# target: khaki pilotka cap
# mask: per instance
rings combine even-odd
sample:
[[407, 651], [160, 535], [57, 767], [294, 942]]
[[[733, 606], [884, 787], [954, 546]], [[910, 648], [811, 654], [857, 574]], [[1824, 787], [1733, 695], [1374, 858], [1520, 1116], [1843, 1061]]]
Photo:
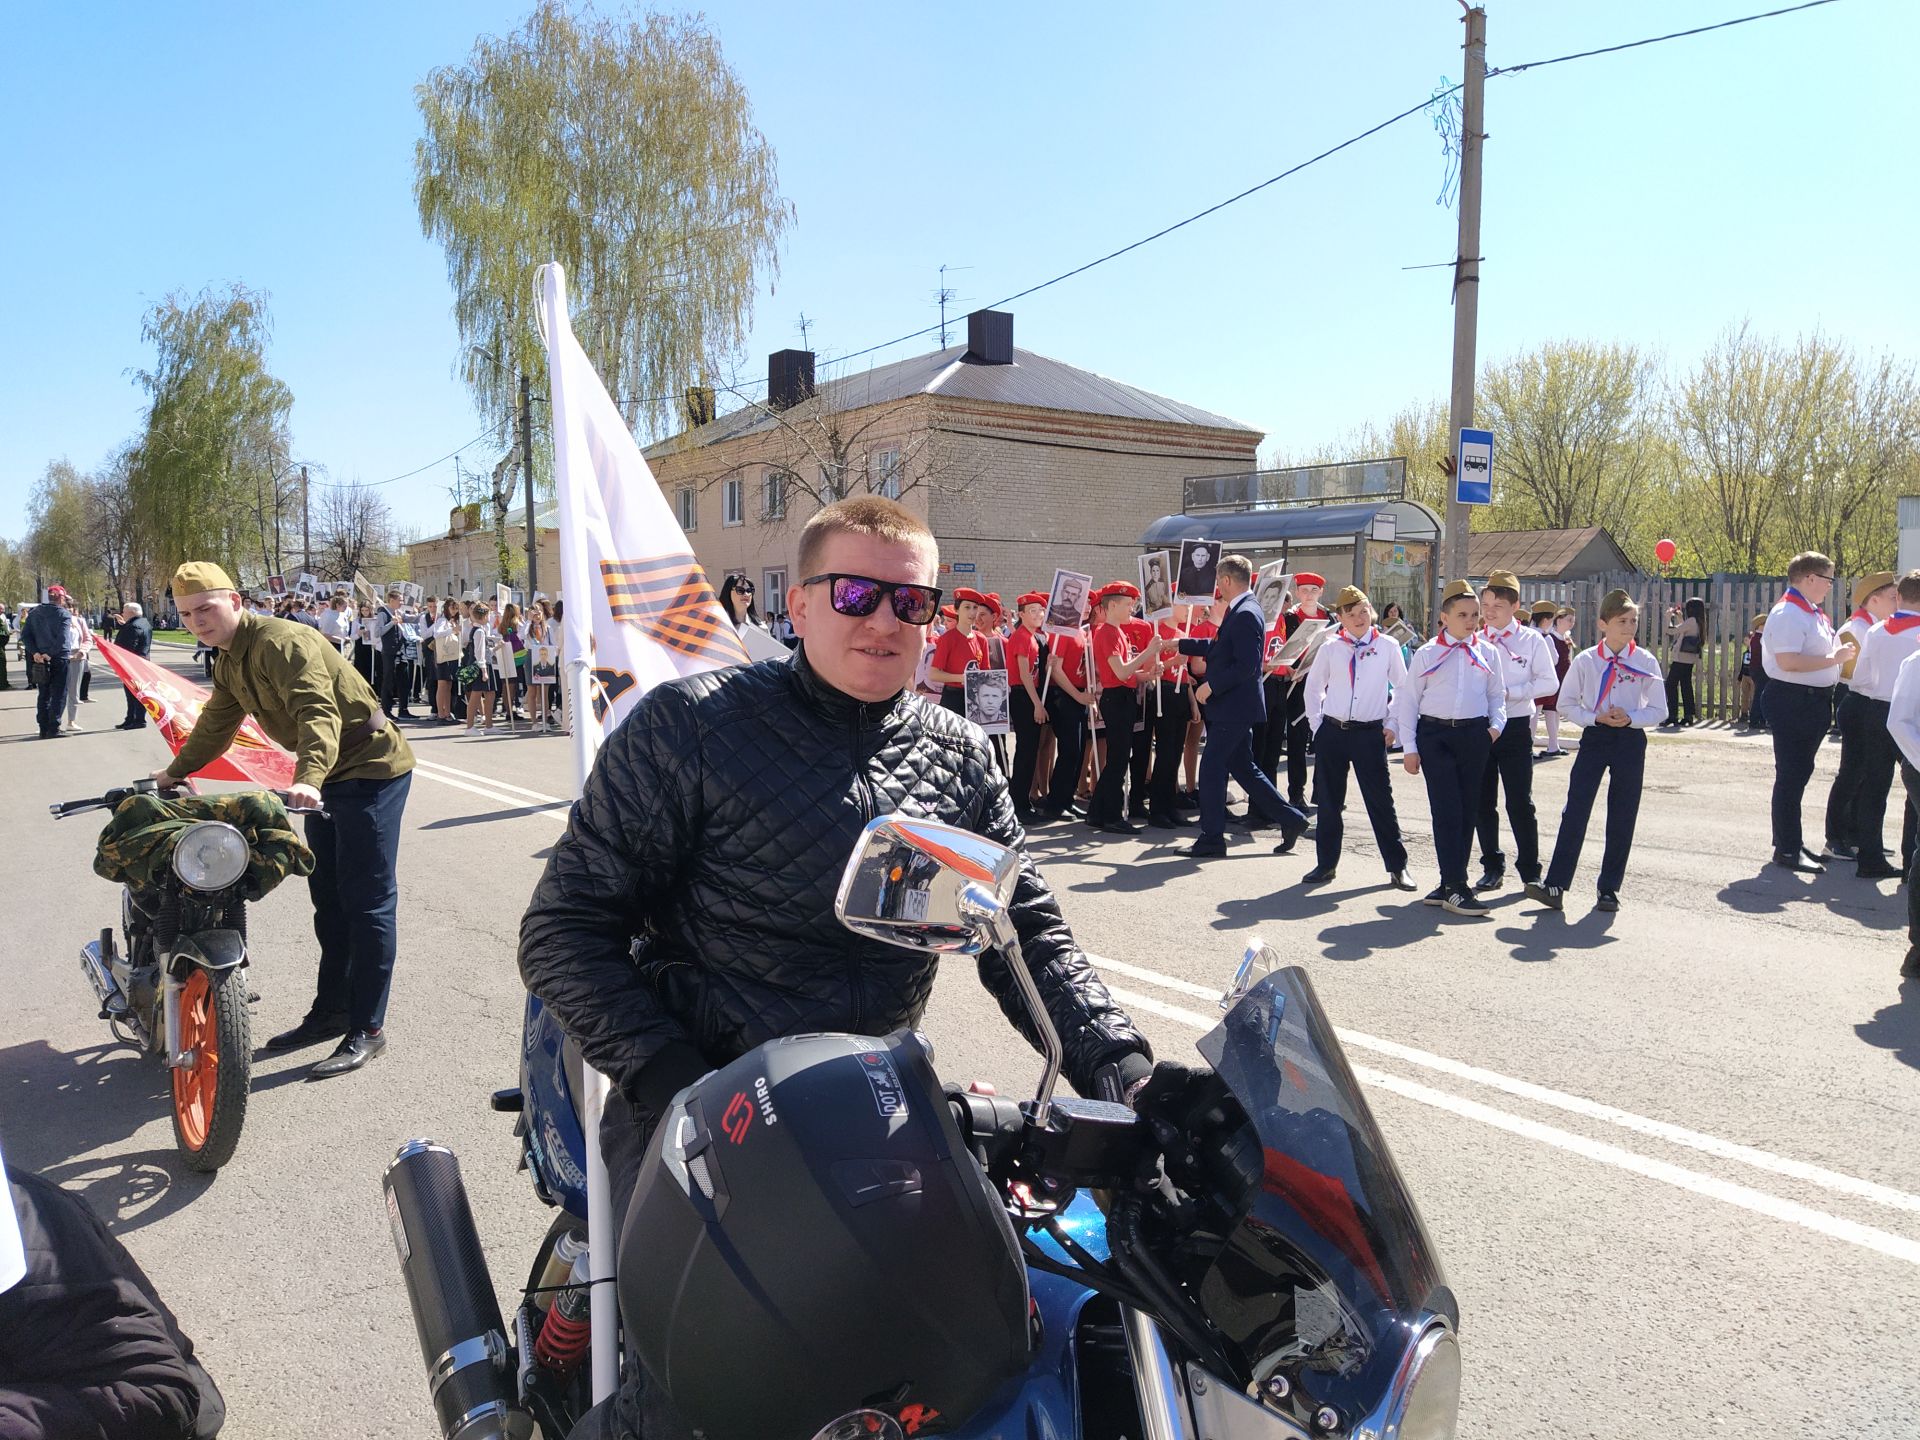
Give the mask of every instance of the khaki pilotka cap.
[[209, 592], [236, 591], [238, 587], [221, 567], [211, 562], [186, 562], [179, 567], [172, 578], [171, 589], [176, 599]]
[[1880, 590], [1895, 585], [1898, 581], [1893, 571], [1872, 572], [1855, 580], [1852, 592], [1852, 608], [1858, 609], [1863, 607], [1868, 597]]
[[1536, 620], [1557, 615], [1561, 607], [1556, 602], [1542, 599], [1533, 603], [1529, 612], [1532, 619]]
[[1335, 603], [1335, 608], [1341, 610], [1360, 603], [1370, 603], [1369, 598], [1365, 592], [1357, 586], [1349, 584], [1338, 593]]
[[1520, 590], [1520, 584], [1513, 572], [1506, 570], [1493, 570], [1488, 576], [1484, 588], [1512, 590], [1517, 596]]
[[1477, 592], [1468, 580], [1458, 579], [1448, 583], [1443, 592], [1441, 602], [1442, 606], [1456, 598], [1477, 598]]

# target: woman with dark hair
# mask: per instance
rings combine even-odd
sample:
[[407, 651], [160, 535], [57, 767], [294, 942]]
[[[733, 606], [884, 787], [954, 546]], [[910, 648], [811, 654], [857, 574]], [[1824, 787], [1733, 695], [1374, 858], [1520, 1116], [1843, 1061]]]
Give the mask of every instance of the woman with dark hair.
[[759, 619], [755, 606], [755, 587], [747, 577], [738, 575], [727, 575], [718, 598], [727, 617], [738, 629], [748, 624], [759, 625]]
[[1707, 603], [1699, 596], [1688, 597], [1683, 606], [1668, 610], [1667, 628], [1674, 641], [1666, 683], [1668, 715], [1663, 725], [1677, 728], [1697, 724], [1698, 712], [1694, 681], [1695, 665], [1703, 650], [1708, 628]]

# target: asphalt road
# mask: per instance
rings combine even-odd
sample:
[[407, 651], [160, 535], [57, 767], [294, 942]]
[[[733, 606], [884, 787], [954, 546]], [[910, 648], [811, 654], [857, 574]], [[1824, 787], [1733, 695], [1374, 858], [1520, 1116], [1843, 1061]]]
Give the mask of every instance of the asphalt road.
[[[1348, 857], [1335, 884], [1307, 893], [1295, 883], [1311, 862], [1242, 841], [1233, 858], [1199, 867], [1170, 848], [1053, 826], [1033, 846], [1078, 932], [1163, 1054], [1188, 1054], [1248, 936], [1259, 933], [1311, 971], [1431, 1229], [1464, 1313], [1464, 1436], [1645, 1437], [1711, 1433], [1913, 1437], [1920, 1406], [1912, 1321], [1920, 1302], [1920, 983], [1900, 984], [1905, 893], [1838, 872], [1812, 881], [1767, 870], [1768, 744], [1711, 728], [1658, 739], [1621, 913], [1589, 912], [1596, 845], [1565, 917], [1542, 914], [1509, 888], [1489, 921], [1453, 920], [1385, 888], [1352, 800]], [[426, 1389], [380, 1199], [380, 1171], [403, 1139], [430, 1134], [458, 1150], [498, 1284], [515, 1286], [548, 1216], [517, 1173], [508, 1121], [485, 1108], [488, 1092], [514, 1081], [521, 992], [511, 954], [521, 909], [564, 817], [571, 753], [561, 738], [479, 738], [423, 727], [402, 849], [401, 949], [386, 1056], [356, 1076], [305, 1084], [308, 1055], [260, 1058], [241, 1151], [217, 1178], [193, 1176], [174, 1162], [160, 1070], [109, 1041], [77, 968], [77, 947], [117, 914], [114, 890], [90, 871], [95, 820], [51, 821], [44, 806], [150, 771], [165, 758], [154, 732], [116, 733], [121, 697], [105, 680], [78, 736], [36, 742], [28, 693], [0, 692], [0, 804], [14, 869], [0, 902], [7, 1003], [0, 1011], [0, 1137], [9, 1157], [84, 1193], [155, 1278], [228, 1396], [234, 1438], [431, 1435]], [[962, 964], [942, 976], [927, 1027], [943, 1057], [1016, 1093], [1039, 1069]], [[258, 1038], [297, 1021], [309, 1000], [314, 953], [305, 887], [294, 883], [254, 908]], [[1540, 807], [1551, 835], [1569, 768], [1538, 766]], [[1426, 831], [1420, 783], [1397, 773], [1400, 809], [1415, 837]], [[1415, 869], [1433, 883], [1431, 843], [1415, 839]]]

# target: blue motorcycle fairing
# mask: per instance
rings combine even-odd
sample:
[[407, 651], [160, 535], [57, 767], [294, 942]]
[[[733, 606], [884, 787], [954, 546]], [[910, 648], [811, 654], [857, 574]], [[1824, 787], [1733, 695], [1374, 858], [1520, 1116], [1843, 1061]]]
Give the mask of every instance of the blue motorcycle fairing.
[[[1069, 1279], [1028, 1268], [1029, 1287], [1041, 1326], [1040, 1340], [1027, 1373], [1007, 1381], [979, 1412], [948, 1433], [952, 1440], [1075, 1440], [1082, 1428], [1075, 1339], [1082, 1309], [1095, 1293]], [[1075, 1238], [1086, 1244], [1088, 1236], [1077, 1233]], [[1104, 1225], [1099, 1227], [1104, 1251]]]
[[527, 995], [521, 1059], [522, 1126], [535, 1187], [541, 1198], [584, 1221], [587, 1213], [585, 1140], [576, 1101], [575, 1080], [579, 1073], [577, 1052], [572, 1052], [559, 1025], [536, 996]]

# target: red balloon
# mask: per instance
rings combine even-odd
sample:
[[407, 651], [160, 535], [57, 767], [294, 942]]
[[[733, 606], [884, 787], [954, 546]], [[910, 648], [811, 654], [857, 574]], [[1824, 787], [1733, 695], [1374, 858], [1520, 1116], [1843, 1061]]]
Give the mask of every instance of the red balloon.
[[1655, 554], [1660, 563], [1664, 565], [1673, 563], [1677, 553], [1677, 547], [1672, 540], [1663, 538], [1656, 543]]

